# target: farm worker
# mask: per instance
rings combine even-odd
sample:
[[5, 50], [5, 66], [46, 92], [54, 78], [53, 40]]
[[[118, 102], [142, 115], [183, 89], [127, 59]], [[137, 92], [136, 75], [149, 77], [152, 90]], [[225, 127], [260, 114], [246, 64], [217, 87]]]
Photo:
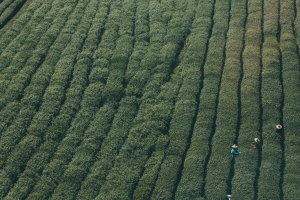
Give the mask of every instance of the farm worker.
[[235, 143], [233, 146], [232, 144], [231, 154], [233, 158], [241, 153], [238, 151], [238, 147]]
[[276, 124], [275, 132], [280, 133], [282, 130], [282, 125], [278, 124], [277, 126]]
[[254, 142], [250, 145], [255, 149], [258, 149], [260, 146], [260, 142], [259, 138], [254, 138]]

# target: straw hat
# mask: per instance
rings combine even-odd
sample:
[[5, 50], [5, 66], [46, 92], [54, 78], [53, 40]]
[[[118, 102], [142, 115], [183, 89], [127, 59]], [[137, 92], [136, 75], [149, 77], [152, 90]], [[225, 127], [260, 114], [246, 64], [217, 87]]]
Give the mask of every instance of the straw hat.
[[231, 148], [237, 148], [239, 147], [235, 144], [231, 146], [233, 147]]
[[276, 124], [276, 129], [281, 129], [282, 127], [279, 123], [277, 126]]
[[259, 138], [254, 138], [255, 143], [256, 142], [260, 142]]

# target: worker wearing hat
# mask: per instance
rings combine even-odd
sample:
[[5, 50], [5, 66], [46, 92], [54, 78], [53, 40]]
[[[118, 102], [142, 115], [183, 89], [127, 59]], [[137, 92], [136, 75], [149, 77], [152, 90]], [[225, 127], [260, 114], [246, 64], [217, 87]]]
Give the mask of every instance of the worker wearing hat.
[[232, 147], [231, 150], [231, 154], [233, 158], [241, 153], [238, 151], [238, 146], [235, 144], [230, 147]]
[[255, 149], [261, 148], [260, 147], [260, 142], [259, 138], [254, 138], [254, 142], [250, 145]]

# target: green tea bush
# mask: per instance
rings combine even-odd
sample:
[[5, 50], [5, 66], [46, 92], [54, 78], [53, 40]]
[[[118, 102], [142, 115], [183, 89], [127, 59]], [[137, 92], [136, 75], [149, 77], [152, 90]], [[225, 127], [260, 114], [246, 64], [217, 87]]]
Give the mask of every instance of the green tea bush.
[[1, 2], [0, 6], [0, 10], [1, 14], [8, 6], [9, 8], [9, 5], [14, 1], [12, 0], [5, 0]]
[[[49, 4], [47, 4], [41, 2], [37, 2], [31, 3], [21, 16], [17, 19], [5, 33], [3, 33], [3, 38], [0, 39], [1, 48], [0, 52], [3, 53], [3, 50], [8, 47], [8, 45], [10, 46], [11, 50], [14, 49], [15, 53], [17, 51], [21, 44], [19, 43], [14, 43], [15, 39], [20, 33], [22, 30], [24, 33], [23, 37], [21, 36], [17, 38], [22, 40], [19, 41], [24, 41], [29, 33], [31, 32], [29, 31], [36, 22], [36, 20], [39, 20], [40, 16], [43, 16], [49, 8], [49, 5], [52, 2], [50, 1], [49, 0]], [[13, 48], [13, 44], [9, 45], [11, 42], [15, 45]]]
[[[91, 119], [93, 119], [95, 113], [99, 107], [101, 103], [101, 91], [103, 87], [101, 82], [96, 82], [89, 85], [83, 94], [83, 98], [81, 104], [81, 108], [74, 118], [70, 128], [69, 129], [66, 134], [66, 136], [58, 146], [58, 151], [54, 155], [50, 163], [53, 163], [53, 165], [59, 165], [58, 159], [59, 160], [63, 158], [60, 162], [69, 163], [71, 160], [75, 150], [83, 138], [83, 134], [88, 127]], [[43, 191], [43, 194], [47, 193], [52, 193], [57, 186], [58, 185], [53, 185], [52, 187], [48, 187], [47, 191]], [[35, 193], [40, 193], [41, 191], [42, 181], [35, 186]], [[87, 14], [85, 19], [87, 20], [91, 18], [94, 19], [96, 10], [93, 14]], [[42, 173], [41, 180], [47, 179], [49, 176], [52, 177], [52, 175]], [[93, 7], [99, 3], [95, 1], [91, 1], [88, 7]], [[69, 149], [68, 150], [73, 153], [66, 155], [65, 149]], [[63, 169], [59, 174], [63, 175], [64, 171]], [[46, 165], [44, 171], [48, 168], [49, 165]], [[88, 30], [88, 28], [87, 28], [83, 30]], [[57, 177], [57, 181], [60, 179]]]
[[230, 12], [231, 15], [227, 35], [225, 56], [225, 60], [219, 94], [219, 101], [217, 110], [216, 125], [215, 132], [212, 138], [211, 145], [211, 154], [207, 166], [205, 189], [205, 196], [209, 199], [216, 199], [226, 195], [229, 186], [228, 183], [231, 165], [230, 158], [230, 147], [235, 141], [237, 136], [236, 134], [239, 114], [237, 110], [241, 109], [238, 107], [239, 101], [239, 82], [242, 68], [241, 55], [243, 45], [244, 33], [243, 35], [245, 16], [246, 18], [245, 2], [234, 1], [231, 5]]
[[[50, 51], [48, 55], [50, 56], [45, 58], [45, 62], [43, 64], [35, 74], [32, 78], [31, 82], [26, 88], [24, 91], [24, 95], [21, 101], [22, 108], [21, 109], [17, 117], [16, 116], [16, 120], [23, 124], [24, 127], [28, 127], [27, 126], [25, 122], [30, 119], [31, 120], [33, 116], [34, 115], [27, 115], [25, 119], [20, 115], [23, 113], [29, 113], [33, 114], [37, 111], [34, 110], [37, 109], [40, 104], [42, 96], [44, 92], [46, 85], [47, 87], [49, 83], [48, 81], [43, 83], [44, 84], [39, 84], [42, 78], [43, 79], [50, 80], [50, 76], [51, 76], [54, 70], [54, 66], [60, 57], [54, 57], [53, 52], [55, 55], [59, 55], [58, 54], [57, 48], [56, 51]], [[2, 141], [8, 145], [15, 146], [10, 142], [15, 142], [19, 140], [20, 139], [19, 137], [12, 140], [13, 136], [6, 141], [5, 137]], [[57, 42], [62, 43], [58, 38]], [[8, 155], [8, 152], [6, 152], [5, 155]], [[63, 48], [65, 46], [60, 46]], [[65, 28], [69, 28], [68, 26]], [[10, 141], [9, 143], [6, 142]], [[64, 41], [67, 42], [67, 40]]]
[[[21, 0], [14, 0], [11, 4], [9, 4], [8, 8], [7, 6], [5, 10], [1, 12], [0, 21], [0, 25], [4, 25], [4, 23], [6, 23], [10, 16], [11, 17], [13, 15], [16, 9], [26, 2], [27, 1]], [[1, 4], [2, 6], [2, 3]]]
[[164, 156], [164, 155], [163, 151], [158, 152], [158, 151], [152, 154], [145, 165], [145, 169], [143, 173], [143, 175], [140, 179], [135, 190], [134, 191], [133, 195], [133, 199], [150, 199], [151, 194], [153, 189], [155, 185], [155, 183], [159, 169]]
[[141, 42], [136, 42], [135, 45], [134, 50], [131, 55], [129, 59], [128, 65], [125, 74], [125, 82], [128, 83], [133, 76], [134, 78], [135, 73], [139, 72], [139, 70], [148, 70], [146, 69], [141, 69], [141, 61], [146, 53], [147, 52], [147, 48], [149, 44], [148, 42], [143, 42], [143, 41]]
[[53, 194], [51, 198], [55, 199], [64, 198], [73, 196], [74, 197], [79, 189], [80, 189], [81, 183], [88, 172], [89, 167], [93, 164], [94, 156], [100, 148], [101, 144], [110, 128], [111, 121], [113, 117], [115, 112], [114, 108], [106, 105], [104, 106], [100, 108], [95, 117], [93, 121], [90, 125], [85, 134], [85, 137], [77, 148], [72, 160], [69, 164], [68, 167], [61, 178], [58, 185]]
[[[32, 151], [24, 151], [23, 159], [29, 159], [29, 155], [30, 155], [37, 149], [40, 144], [41, 140], [35, 144], [31, 144], [29, 140], [25, 139], [28, 137], [36, 136], [40, 138], [42, 137], [44, 132], [49, 125], [53, 118], [58, 112], [64, 97], [64, 92], [68, 86], [68, 80], [73, 69], [73, 65], [66, 65], [69, 63], [72, 63], [76, 56], [76, 54], [73, 54], [73, 57], [69, 56], [65, 56], [57, 63], [56, 70], [50, 81], [50, 85], [45, 92], [43, 99], [43, 103], [38, 112], [33, 119], [31, 124], [27, 130], [28, 133], [19, 144], [17, 148], [11, 153], [11, 157], [16, 158], [19, 156], [18, 152], [25, 148], [32, 148]], [[69, 43], [72, 45], [78, 46], [80, 49], [82, 45], [74, 43]], [[18, 168], [18, 166], [21, 171], [21, 165], [15, 165], [14, 168]], [[10, 164], [5, 166], [9, 169], [11, 168]], [[73, 48], [69, 46], [65, 50]], [[30, 143], [26, 144], [27, 140]], [[83, 12], [78, 9], [77, 11]], [[14, 172], [18, 172], [15, 169]], [[70, 3], [70, 8], [72, 5]], [[22, 145], [23, 142], [25, 145]], [[68, 66], [68, 68], [64, 67]]]
[[[21, 68], [23, 63], [19, 61], [15, 64], [13, 60], [11, 65], [6, 71], [3, 75], [8, 83], [6, 84], [1, 84], [3, 92], [3, 98], [6, 100], [2, 103], [9, 101], [18, 100], [21, 96], [25, 87], [27, 86], [32, 75], [36, 70], [41, 63], [43, 58], [47, 52], [50, 46], [54, 41], [56, 37], [63, 25], [64, 21], [63, 20], [61, 24], [56, 22], [51, 28], [58, 29], [55, 35], [49, 35], [47, 30], [42, 30], [46, 27], [51, 26], [46, 23], [40, 25], [33, 33], [29, 35], [31, 41], [27, 46], [34, 48], [34, 44], [38, 43], [37, 44], [36, 48], [33, 52], [34, 54], [30, 56], [26, 62], [25, 67]], [[63, 18], [62, 15], [57, 16], [57, 9], [53, 10], [50, 10], [47, 15], [50, 21], [50, 22], [56, 17]], [[32, 42], [32, 37], [35, 37], [37, 35], [42, 35], [41, 38], [42, 41], [48, 41], [47, 45], [45, 42], [37, 43], [40, 40], [36, 39], [36, 41]], [[17, 74], [16, 75], [17, 69], [23, 69]], [[23, 51], [17, 53], [23, 57], [25, 55], [21, 55]], [[38, 30], [47, 31], [44, 33]], [[12, 80], [9, 82], [10, 78]], [[9, 72], [8, 70], [11, 69]]]
[[129, 60], [129, 56], [130, 56], [133, 50], [133, 36], [132, 38], [134, 22], [133, 20], [136, 4], [135, 6], [135, 2], [124, 1], [122, 9], [124, 13], [118, 31], [119, 38], [116, 41], [116, 47], [111, 58], [110, 63], [110, 73], [107, 79], [106, 85], [103, 91], [103, 96], [106, 102], [113, 101], [119, 101], [124, 95], [124, 90], [125, 72]]
[[[17, 49], [14, 50], [16, 51], [11, 51], [10, 48], [5, 48], [6, 53], [8, 50], [8, 55], [11, 55], [11, 59], [5, 59], [6, 63], [2, 63], [2, 67], [8, 69], [7, 74], [12, 74], [5, 78], [8, 79], [20, 69], [24, 66], [31, 53], [36, 46], [39, 41], [41, 35], [47, 30], [51, 23], [51, 22], [55, 16], [52, 14], [58, 12], [58, 10], [53, 11], [53, 9], [51, 13], [51, 5], [45, 3], [44, 10], [39, 12], [44, 15], [48, 15], [49, 19], [49, 21], [45, 21], [41, 22], [41, 17], [39, 16], [36, 21], [34, 21], [30, 30], [26, 31], [25, 27], [23, 30], [18, 36], [8, 47], [14, 44], [15, 43], [19, 45]], [[32, 28], [35, 27], [37, 28]]]
[[241, 111], [239, 135], [238, 136], [239, 149], [242, 153], [243, 159], [236, 159], [234, 167], [234, 176], [232, 179], [232, 194], [237, 198], [244, 198], [251, 199], [255, 198], [257, 190], [256, 186], [252, 183], [256, 182], [260, 150], [254, 149], [250, 146], [254, 138], [260, 138], [260, 130], [261, 124], [260, 117], [261, 113], [260, 106], [260, 74], [261, 70], [260, 61], [261, 30], [257, 28], [257, 20], [262, 18], [262, 10], [257, 8], [261, 8], [261, 1], [255, 1], [253, 2], [248, 2], [248, 14], [246, 23], [245, 42], [244, 50], [242, 55], [243, 61], [243, 77], [241, 83], [241, 92], [240, 96], [241, 100]]
[[[288, 1], [289, 2], [281, 2], [280, 7], [280, 24], [281, 28], [280, 37], [280, 44], [282, 59], [282, 81], [284, 93], [283, 117], [284, 137], [283, 135], [284, 143], [284, 170], [282, 188], [284, 198], [291, 199], [296, 199], [299, 195], [299, 191], [295, 190], [299, 177], [299, 171], [297, 166], [299, 165], [299, 158], [296, 152], [299, 150], [299, 139], [297, 135], [300, 126], [296, 116], [299, 111], [299, 106], [297, 102], [299, 94], [299, 76], [298, 47], [295, 40], [297, 40], [297, 33], [293, 27], [298, 27], [299, 22], [298, 17], [294, 11], [300, 6], [298, 4], [294, 4]], [[297, 17], [295, 20], [295, 14]]]
[[[193, 39], [196, 38], [197, 33], [196, 29], [192, 29], [191, 35], [189, 37], [190, 40], [182, 56], [182, 64], [177, 67], [182, 69], [182, 85], [177, 96], [178, 99], [175, 105], [174, 111], [169, 130], [169, 140], [168, 146], [166, 149], [166, 156], [162, 163], [158, 176], [155, 187], [152, 194], [152, 198], [173, 198], [176, 183], [178, 179], [181, 164], [183, 161], [183, 155], [185, 154], [187, 146], [187, 142], [192, 125], [192, 123], [196, 109], [196, 103], [195, 99], [199, 90], [201, 74], [199, 69], [203, 63], [203, 56], [205, 49], [206, 42], [207, 38], [203, 37], [199, 43], [196, 43], [200, 46], [196, 46]], [[170, 160], [173, 162], [172, 167], [167, 164]], [[167, 175], [163, 171], [170, 171], [173, 172]], [[163, 180], [171, 180], [166, 184]], [[193, 56], [188, 56], [191, 54], [197, 55], [196, 58]], [[188, 9], [188, 14], [192, 9]], [[194, 24], [190, 25], [193, 27]]]
[[281, 192], [280, 184], [281, 174], [280, 172], [282, 163], [282, 158], [281, 139], [279, 134], [274, 131], [276, 125], [281, 122], [281, 103], [282, 87], [280, 77], [280, 72], [281, 68], [279, 46], [276, 36], [279, 27], [276, 17], [280, 13], [271, 11], [269, 7], [271, 4], [275, 8], [279, 8], [279, 2], [269, 2], [264, 5], [264, 25], [263, 30], [264, 36], [264, 40], [262, 52], [262, 82], [261, 86], [262, 104], [263, 113], [262, 117], [263, 121], [262, 129], [263, 145], [261, 157], [261, 163], [260, 172], [258, 180], [258, 198], [270, 199], [280, 198]]
[[156, 185], [153, 192], [151, 196], [151, 199], [171, 199], [173, 196], [174, 185], [176, 185], [178, 174], [180, 170], [179, 167], [178, 163], [182, 162], [182, 157], [180, 156], [175, 155], [171, 155], [165, 157], [161, 165], [161, 170], [160, 168], [158, 179], [157, 177]]
[[9, 102], [6, 107], [1, 111], [0, 116], [0, 122], [1, 120], [0, 127], [0, 131], [2, 134], [13, 120], [15, 115], [16, 115], [20, 108], [20, 104], [17, 102]]
[[98, 194], [99, 190], [102, 186], [105, 181], [105, 178], [112, 167], [116, 156], [118, 154], [119, 150], [126, 139], [127, 135], [137, 111], [137, 99], [134, 97], [126, 97], [121, 100], [120, 104], [113, 121], [110, 129], [103, 141], [101, 148], [94, 159], [96, 160], [91, 167], [87, 175], [82, 183], [81, 188], [76, 198], [79, 199], [86, 199], [95, 198]]
[[135, 199], [150, 199], [151, 194], [155, 186], [155, 182], [156, 182], [159, 170], [164, 157], [164, 150], [168, 144], [169, 140], [167, 135], [161, 134], [158, 138], [155, 144], [155, 150], [151, 155], [144, 167], [145, 167], [143, 174], [139, 180], [133, 194], [132, 198]]

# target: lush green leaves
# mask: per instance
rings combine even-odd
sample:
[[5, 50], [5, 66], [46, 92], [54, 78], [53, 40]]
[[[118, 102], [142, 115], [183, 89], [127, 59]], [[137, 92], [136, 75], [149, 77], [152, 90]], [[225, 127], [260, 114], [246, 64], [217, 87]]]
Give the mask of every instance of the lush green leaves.
[[[299, 192], [297, 188], [299, 180], [299, 136], [299, 66], [299, 2], [291, 0], [282, 1], [270, 0], [266, 1], [180, 0], [51, 0], [47, 1], [31, 0], [2, 0], [0, 7], [0, 199], [225, 199], [228, 193], [239, 199], [297, 199]], [[230, 155], [230, 145], [237, 143], [242, 153], [233, 160]], [[250, 144], [256, 136], [262, 140], [261, 149], [253, 149]], [[276, 132], [274, 127], [280, 123], [284, 129]]]

